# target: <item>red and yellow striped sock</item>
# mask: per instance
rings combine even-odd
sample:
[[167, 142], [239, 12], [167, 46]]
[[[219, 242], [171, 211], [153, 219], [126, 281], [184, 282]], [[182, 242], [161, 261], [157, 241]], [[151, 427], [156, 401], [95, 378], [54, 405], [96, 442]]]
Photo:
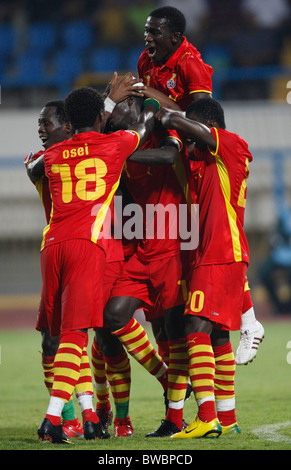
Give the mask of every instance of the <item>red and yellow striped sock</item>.
[[199, 332], [187, 336], [188, 351], [189, 359], [189, 373], [193, 390], [198, 406], [198, 416], [201, 421], [206, 422], [213, 420], [216, 416], [214, 393], [214, 378], [215, 366], [214, 355], [211, 343], [210, 337], [208, 334]]
[[169, 365], [169, 346], [168, 341], [162, 341], [156, 340], [156, 341], [158, 348], [158, 353], [161, 357], [167, 366]]
[[83, 422], [88, 421], [98, 422], [99, 419], [93, 409], [93, 395], [94, 397], [92, 378], [90, 365], [88, 356], [87, 351], [86, 344], [83, 348], [81, 361], [80, 368], [80, 374], [78, 382], [76, 383], [75, 390], [76, 396], [82, 412]]
[[216, 405], [218, 418], [222, 426], [227, 426], [236, 423], [235, 404], [235, 392], [234, 388], [235, 368], [235, 360], [232, 348], [231, 342], [229, 342], [225, 345], [213, 348], [215, 360], [215, 371], [214, 386]]
[[166, 420], [173, 422], [180, 429], [182, 429], [183, 413], [184, 402], [188, 381], [188, 353], [187, 344], [185, 339], [179, 339], [181, 340], [169, 341], [169, 356], [168, 379], [168, 388], [167, 397], [169, 401], [168, 408], [166, 416]]
[[68, 402], [72, 396], [75, 387], [80, 377], [80, 367], [83, 348], [87, 340], [87, 334], [79, 331], [69, 331], [61, 334], [59, 347], [55, 357], [54, 368], [54, 379], [50, 397], [50, 401], [46, 416], [48, 418], [55, 424], [59, 424], [61, 415], [64, 404]]
[[137, 322], [135, 318], [132, 318], [125, 327], [122, 328], [111, 333], [118, 337], [129, 354], [147, 370], [152, 375], [160, 382], [165, 391], [167, 387], [167, 367], [152, 345], [149, 341], [146, 333], [143, 327]]
[[50, 393], [52, 388], [54, 377], [54, 364], [55, 356], [46, 356], [42, 353], [42, 365], [44, 376], [44, 383], [50, 395]]
[[109, 384], [106, 374], [106, 366], [104, 358], [99, 346], [94, 338], [92, 345], [91, 352], [92, 369], [93, 373], [95, 387], [97, 400], [97, 408], [99, 409], [103, 407], [105, 408], [110, 407]]
[[[54, 378], [54, 364], [55, 356], [44, 356], [42, 353], [42, 364], [44, 375], [44, 382], [50, 395], [52, 387]], [[72, 398], [64, 405], [62, 413], [62, 418], [67, 421], [76, 419], [77, 415], [76, 414], [74, 403]]]
[[109, 381], [112, 394], [115, 406], [115, 414], [116, 418], [127, 418], [129, 410], [129, 405], [131, 382], [131, 371], [130, 362], [126, 353], [123, 348], [122, 350], [117, 356], [113, 357], [105, 357], [106, 367], [106, 373]]
[[84, 347], [82, 353], [81, 361], [80, 366], [80, 374], [78, 382], [76, 383], [75, 390], [76, 396], [81, 395], [85, 393], [90, 395], [93, 396], [93, 387], [91, 371], [89, 360], [86, 347]]

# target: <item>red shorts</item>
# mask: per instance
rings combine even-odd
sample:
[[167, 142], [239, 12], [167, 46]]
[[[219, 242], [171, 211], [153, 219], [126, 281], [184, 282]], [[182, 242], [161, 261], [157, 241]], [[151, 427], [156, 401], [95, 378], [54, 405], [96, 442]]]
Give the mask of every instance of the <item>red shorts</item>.
[[163, 310], [159, 301], [159, 296], [157, 296], [157, 300], [154, 302], [153, 306], [145, 305], [143, 307], [144, 313], [146, 320], [146, 321], [150, 322], [153, 320], [164, 316], [164, 310]]
[[189, 291], [185, 314], [189, 314], [208, 318], [213, 323], [215, 328], [233, 331], [240, 329], [244, 294], [245, 278], [247, 270], [247, 263], [231, 263], [233, 264], [200, 266], [193, 269], [192, 276], [189, 286]]
[[46, 247], [41, 253], [41, 266], [43, 281], [43, 292], [44, 305], [50, 330], [51, 336], [56, 336], [65, 331], [98, 327], [103, 326], [103, 289], [105, 265], [105, 255], [103, 250], [89, 240], [81, 239], [72, 239]]
[[104, 280], [104, 294], [103, 292], [104, 307], [105, 307], [110, 297], [110, 296], [113, 286], [122, 273], [122, 269], [124, 264], [124, 261], [113, 261], [111, 262], [106, 263], [105, 267]]
[[[105, 264], [105, 268], [103, 292], [103, 301], [105, 306], [110, 296], [111, 290], [116, 280], [121, 274], [124, 261], [112, 261]], [[49, 328], [45, 307], [43, 296], [43, 293], [41, 293], [40, 304], [36, 324], [36, 328], [39, 332], [43, 328]]]
[[244, 295], [243, 302], [242, 313], [244, 313], [248, 311], [252, 306], [253, 308], [253, 304], [250, 292], [250, 288], [249, 286], [247, 276], [245, 280]]
[[160, 304], [162, 309], [166, 310], [172, 307], [185, 304], [187, 296], [186, 285], [186, 276], [189, 272], [189, 256], [186, 251], [173, 256], [166, 258], [154, 260], [149, 262], [141, 261], [135, 252], [132, 257], [125, 263], [122, 274], [114, 286], [111, 293], [111, 297], [122, 296], [128, 296], [137, 298], [150, 307], [154, 307], [158, 294]]
[[40, 300], [39, 308], [37, 318], [36, 326], [36, 330], [40, 331], [43, 328], [49, 328], [45, 307], [43, 295], [43, 286], [42, 289]]

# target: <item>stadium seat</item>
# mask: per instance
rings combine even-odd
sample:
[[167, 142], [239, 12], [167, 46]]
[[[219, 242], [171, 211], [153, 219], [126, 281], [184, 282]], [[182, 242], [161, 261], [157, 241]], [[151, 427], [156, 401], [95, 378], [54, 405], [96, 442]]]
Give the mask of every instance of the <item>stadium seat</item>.
[[27, 48], [29, 51], [39, 53], [47, 53], [51, 51], [56, 47], [57, 41], [57, 28], [55, 24], [47, 22], [36, 22], [31, 24], [28, 30], [27, 35], [28, 33], [27, 42], [28, 40]]
[[117, 71], [120, 69], [121, 61], [121, 53], [119, 48], [113, 47], [101, 47], [94, 50], [91, 55], [90, 62], [90, 67], [91, 71], [96, 72], [108, 72]]
[[84, 66], [83, 59], [81, 54], [76, 53], [66, 50], [61, 50], [55, 53], [52, 63], [52, 71], [51, 80], [54, 86], [58, 87], [60, 96], [65, 96], [70, 90], [73, 86], [75, 80], [84, 70]]
[[62, 29], [61, 40], [62, 38], [62, 47], [65, 49], [70, 49], [76, 52], [84, 51], [89, 49], [93, 46], [94, 38], [94, 31], [92, 25], [87, 21], [73, 21], [65, 23]]
[[10, 56], [10, 54], [14, 51], [16, 40], [16, 36], [15, 31], [12, 25], [7, 24], [4, 24], [0, 25], [0, 57], [6, 58]]
[[0, 56], [0, 78], [1, 80], [3, 76], [4, 76], [6, 71], [7, 63], [5, 59], [6, 58], [4, 58]]
[[25, 52], [18, 55], [16, 59], [15, 66], [16, 69], [14, 77], [12, 79], [12, 83], [19, 84], [19, 86], [25, 86], [44, 85], [46, 81], [45, 65], [45, 61], [44, 56], [33, 53]]
[[136, 47], [132, 47], [129, 51], [126, 60], [126, 70], [128, 70], [134, 72], [137, 70], [137, 66], [138, 60], [141, 54], [144, 49], [144, 47], [140, 46]]

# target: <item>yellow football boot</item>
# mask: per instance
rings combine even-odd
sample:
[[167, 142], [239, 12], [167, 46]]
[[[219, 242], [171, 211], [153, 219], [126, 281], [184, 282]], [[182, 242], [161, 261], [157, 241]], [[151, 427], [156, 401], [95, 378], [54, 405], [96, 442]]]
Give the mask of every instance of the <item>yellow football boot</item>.
[[241, 433], [241, 429], [239, 427], [237, 423], [232, 424], [227, 426], [221, 426], [222, 430], [222, 435], [227, 434], [239, 434]]
[[177, 439], [181, 439], [202, 438], [200, 437], [207, 438], [218, 438], [222, 432], [221, 426], [217, 418], [214, 419], [208, 423], [202, 421], [196, 416], [195, 420], [186, 428], [180, 432], [172, 435], [171, 438]]

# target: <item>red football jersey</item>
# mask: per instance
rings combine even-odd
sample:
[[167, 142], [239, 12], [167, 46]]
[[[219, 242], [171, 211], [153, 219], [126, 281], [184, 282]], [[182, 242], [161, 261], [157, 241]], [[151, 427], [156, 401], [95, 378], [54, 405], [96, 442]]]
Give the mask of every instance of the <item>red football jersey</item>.
[[213, 71], [212, 67], [204, 63], [198, 50], [184, 37], [182, 43], [175, 53], [171, 56], [165, 64], [156, 64], [149, 58], [147, 49], [143, 51], [139, 59], [137, 68], [139, 76], [146, 85], [156, 89], [164, 93], [179, 105], [183, 111], [192, 103], [191, 93], [200, 92], [212, 93], [212, 77]]
[[102, 240], [98, 240], [107, 212], [119, 184], [120, 175], [125, 161], [137, 148], [140, 139], [136, 132], [128, 131], [120, 131], [107, 135], [91, 131], [73, 135], [71, 139], [54, 145], [46, 151], [44, 156], [45, 172], [48, 177], [52, 201], [52, 212], [50, 222], [44, 230], [43, 234], [42, 249], [48, 245], [69, 239], [78, 238], [85, 238], [102, 246]]
[[[31, 180], [32, 182], [35, 186], [38, 192], [44, 208], [46, 220], [47, 223], [49, 223], [52, 205], [52, 204], [49, 187], [48, 179], [44, 174], [39, 180], [35, 182]], [[27, 156], [24, 161], [26, 167], [31, 162], [35, 160], [39, 157], [44, 154], [44, 151], [40, 151], [38, 152], [32, 155], [32, 153], [28, 155]]]
[[210, 129], [216, 141], [217, 145], [215, 152], [208, 150], [204, 152], [194, 151], [198, 161], [192, 164], [192, 173], [197, 195], [197, 202], [199, 206], [199, 244], [194, 255], [195, 265], [222, 264], [241, 261], [249, 263], [249, 251], [247, 239], [243, 229], [247, 187], [248, 169], [249, 164], [252, 160], [252, 156], [244, 139], [238, 135], [221, 129], [214, 128]]
[[[149, 166], [127, 161], [123, 173], [123, 178], [128, 190], [136, 203], [140, 206], [142, 210], [144, 226], [140, 228], [140, 241], [137, 246], [137, 251], [139, 258], [146, 261], [171, 256], [180, 251], [181, 243], [179, 220], [184, 216], [184, 223], [189, 225], [189, 206], [192, 202], [188, 184], [189, 179], [188, 164], [183, 155], [182, 148], [177, 162], [173, 165], [165, 165]], [[162, 140], [168, 135], [167, 131], [156, 132], [152, 133], [151, 138], [139, 149], [152, 148], [158, 148]], [[175, 139], [180, 140], [174, 131], [171, 131], [171, 136]], [[182, 216], [180, 205], [183, 204], [185, 209]], [[127, 227], [124, 224], [124, 233]], [[188, 215], [185, 218], [185, 211]]]

